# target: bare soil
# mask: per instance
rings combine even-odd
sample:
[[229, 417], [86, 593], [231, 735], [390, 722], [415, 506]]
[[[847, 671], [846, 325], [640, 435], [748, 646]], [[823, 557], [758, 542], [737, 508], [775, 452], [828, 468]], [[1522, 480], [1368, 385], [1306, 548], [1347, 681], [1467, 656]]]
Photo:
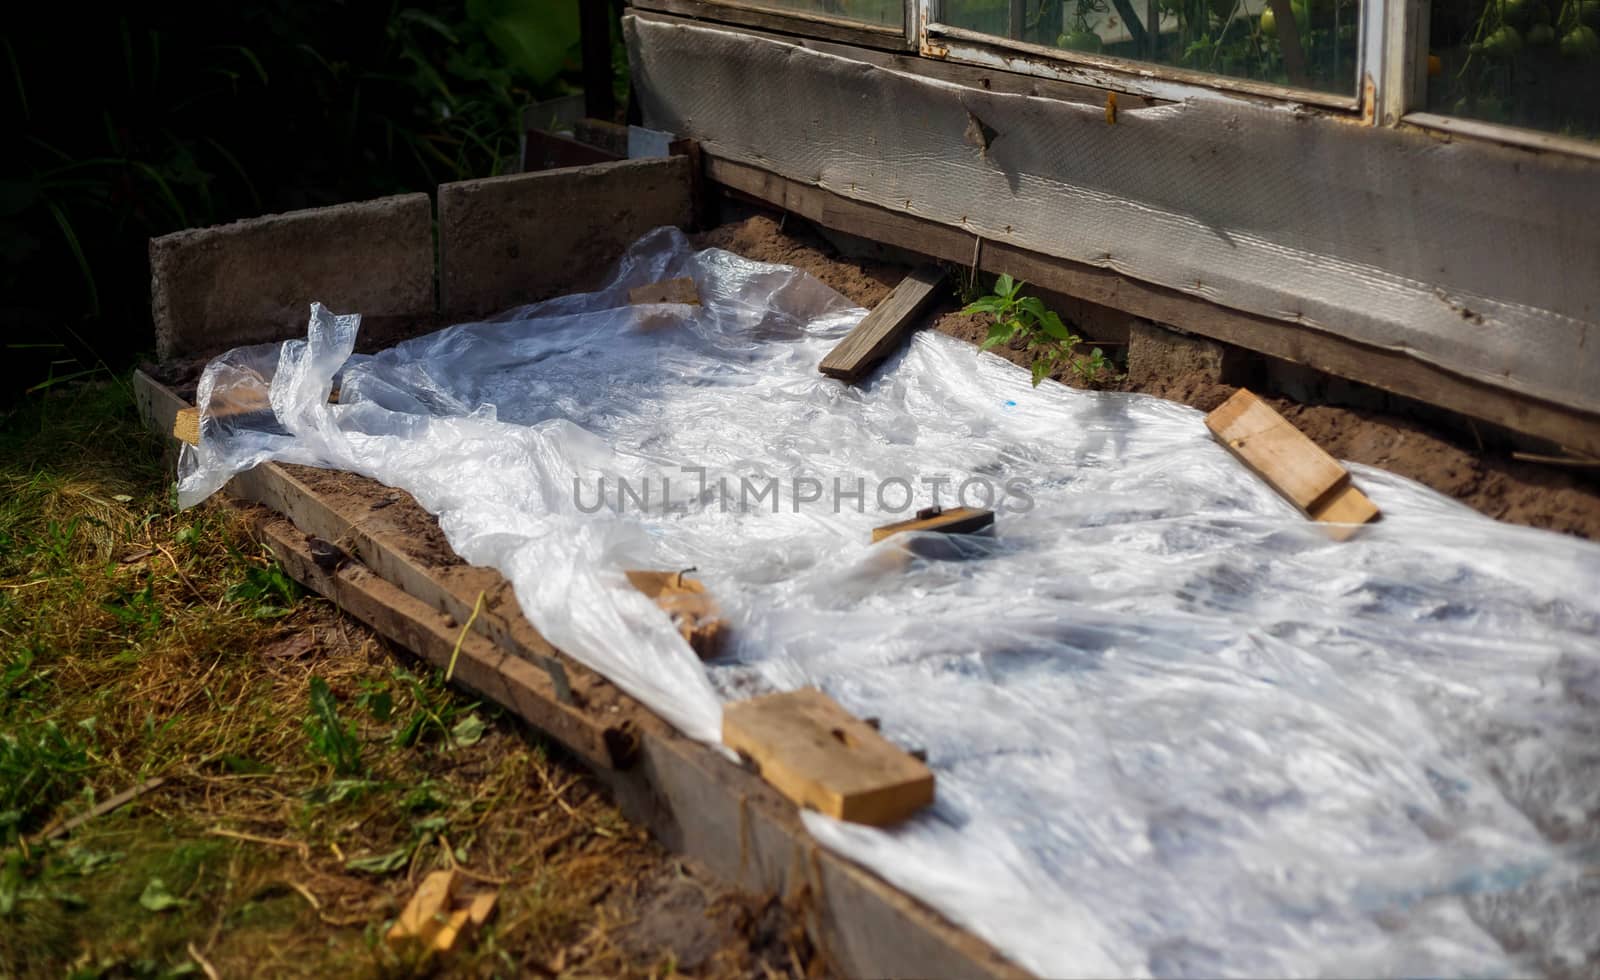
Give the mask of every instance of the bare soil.
[[[1430, 423], [1383, 412], [1324, 404], [1309, 404], [1258, 392], [1290, 421], [1337, 458], [1377, 466], [1422, 483], [1486, 515], [1507, 522], [1600, 539], [1600, 483], [1583, 472], [1512, 459], [1508, 453], [1464, 444], [1461, 438]], [[874, 307], [906, 273], [902, 266], [844, 258], [800, 221], [781, 223], [762, 214], [704, 232], [697, 240], [704, 247], [720, 247], [756, 260], [790, 264], [805, 270], [863, 307]], [[1153, 394], [1210, 412], [1238, 389], [1197, 374], [1178, 374], [1133, 384], [1126, 379], [1106, 379], [1093, 387]], [[960, 314], [953, 290], [950, 299], [932, 314], [931, 328], [976, 345], [988, 331], [986, 319]], [[1002, 347], [991, 352], [1027, 367], [1026, 352]], [[1076, 378], [1057, 373], [1055, 380], [1082, 387]]]

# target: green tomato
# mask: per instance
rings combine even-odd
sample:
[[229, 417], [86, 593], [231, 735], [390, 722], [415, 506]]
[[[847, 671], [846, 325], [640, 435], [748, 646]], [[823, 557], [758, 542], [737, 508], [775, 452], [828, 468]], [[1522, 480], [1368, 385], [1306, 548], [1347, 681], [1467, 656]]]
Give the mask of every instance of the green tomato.
[[1528, 29], [1525, 36], [1526, 43], [1532, 46], [1548, 46], [1556, 43], [1557, 36], [1553, 28], [1547, 23], [1537, 23]]
[[1586, 60], [1600, 53], [1600, 37], [1594, 29], [1585, 24], [1574, 28], [1561, 38], [1560, 51], [1563, 56], [1578, 60]]
[[[1309, 3], [1305, 0], [1291, 0], [1290, 4], [1303, 46], [1310, 30]], [[1276, 16], [1273, 10], [1269, 4], [1264, 8], [1259, 21], [1261, 33], [1266, 37], [1273, 38], [1277, 36]]]
[[1063, 49], [1094, 53], [1102, 50], [1103, 42], [1097, 34], [1088, 30], [1076, 30], [1060, 35], [1056, 40], [1056, 46]]
[[1523, 40], [1519, 32], [1508, 24], [1497, 29], [1483, 41], [1482, 51], [1490, 57], [1500, 59], [1509, 59], [1514, 57], [1522, 50]]
[[1532, 18], [1532, 6], [1533, 0], [1507, 0], [1497, 8], [1501, 11], [1503, 23], [1520, 29], [1526, 27]]

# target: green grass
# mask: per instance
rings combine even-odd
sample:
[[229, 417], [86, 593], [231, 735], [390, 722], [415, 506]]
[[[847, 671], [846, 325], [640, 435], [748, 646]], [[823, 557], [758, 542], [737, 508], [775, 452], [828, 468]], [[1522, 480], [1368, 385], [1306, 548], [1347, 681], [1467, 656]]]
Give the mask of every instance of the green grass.
[[[380, 938], [425, 871], [458, 865], [502, 888], [501, 914], [454, 971], [515, 975], [557, 964], [586, 975], [646, 975], [661, 964], [631, 960], [606, 936], [626, 919], [611, 899], [668, 868], [667, 858], [605, 802], [596, 786], [539, 741], [301, 589], [250, 538], [242, 516], [220, 503], [179, 513], [158, 442], [141, 431], [126, 384], [102, 380], [53, 387], [0, 424], [0, 977], [199, 975], [202, 959], [224, 975], [396, 975], [426, 966], [397, 959]], [[165, 781], [120, 808], [93, 816], [95, 804], [156, 776]], [[757, 972], [750, 950], [732, 949], [723, 976]], [[49, 828], [86, 814], [74, 830], [46, 840]]]

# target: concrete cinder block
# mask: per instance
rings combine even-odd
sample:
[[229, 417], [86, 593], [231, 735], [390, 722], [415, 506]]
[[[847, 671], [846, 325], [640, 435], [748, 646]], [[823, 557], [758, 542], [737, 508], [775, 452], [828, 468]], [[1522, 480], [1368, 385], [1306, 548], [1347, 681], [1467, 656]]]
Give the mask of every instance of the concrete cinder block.
[[152, 301], [158, 352], [163, 359], [304, 335], [311, 302], [320, 302], [336, 312], [380, 316], [432, 315], [435, 305], [431, 201], [426, 194], [417, 193], [365, 202], [291, 212], [176, 233], [151, 240]]
[[1137, 385], [1148, 384], [1186, 377], [1211, 383], [1221, 383], [1228, 381], [1238, 355], [1221, 343], [1135, 318], [1129, 325], [1127, 368], [1130, 381]]
[[445, 184], [439, 187], [440, 310], [449, 317], [485, 315], [544, 298], [594, 285], [626, 247], [646, 232], [662, 225], [686, 226], [692, 221], [691, 170], [687, 156], [633, 160]]

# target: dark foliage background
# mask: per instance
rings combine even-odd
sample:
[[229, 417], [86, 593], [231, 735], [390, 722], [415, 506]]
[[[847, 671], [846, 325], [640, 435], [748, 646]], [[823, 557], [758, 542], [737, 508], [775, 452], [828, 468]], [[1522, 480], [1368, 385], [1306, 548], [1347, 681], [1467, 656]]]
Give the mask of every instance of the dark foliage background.
[[2, 407], [76, 377], [124, 368], [152, 347], [146, 243], [150, 236], [259, 214], [432, 188], [441, 181], [498, 173], [516, 167], [518, 112], [527, 103], [578, 90], [578, 0], [456, 0], [424, 6], [356, 0], [278, 1], [252, 4], [133, 4], [102, 10], [75, 5], [32, 4], [0, 34], [0, 105], [5, 151], [0, 157], [0, 325], [4, 341]]

